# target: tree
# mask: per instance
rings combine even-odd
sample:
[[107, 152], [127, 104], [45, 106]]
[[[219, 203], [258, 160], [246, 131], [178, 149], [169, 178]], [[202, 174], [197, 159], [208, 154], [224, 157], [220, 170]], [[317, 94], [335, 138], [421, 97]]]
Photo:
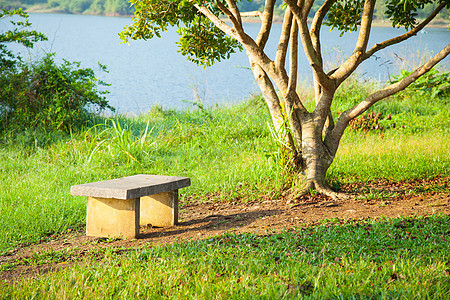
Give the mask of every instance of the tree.
[[[326, 180], [326, 172], [332, 163], [345, 130], [351, 120], [362, 114], [375, 103], [402, 90], [429, 71], [450, 53], [450, 44], [408, 76], [373, 93], [358, 104], [341, 113], [335, 121], [330, 110], [337, 88], [355, 71], [358, 66], [380, 50], [402, 42], [415, 35], [421, 30], [445, 7], [450, 7], [450, 0], [385, 0], [386, 9], [385, 13], [395, 27], [406, 27], [406, 33], [369, 47], [368, 43], [376, 4], [376, 0], [284, 0], [285, 10], [281, 35], [275, 57], [270, 59], [264, 50], [272, 27], [273, 14], [276, 4], [276, 0], [266, 0], [262, 11], [240, 13], [236, 0], [130, 0], [135, 8], [135, 15], [130, 26], [127, 26], [121, 34], [122, 39], [126, 42], [130, 39], [149, 39], [155, 36], [159, 37], [170, 26], [176, 26], [181, 37], [178, 43], [181, 54], [186, 55], [188, 60], [207, 66], [226, 58], [235, 51], [245, 49], [256, 81], [268, 106], [273, 124], [285, 149], [290, 155], [301, 188], [305, 191], [312, 189], [338, 199], [343, 196], [332, 191]], [[340, 66], [332, 70], [325, 70], [321, 49], [320, 32], [324, 24], [343, 32], [360, 30], [353, 52]], [[297, 91], [298, 57], [299, 47], [305, 53], [312, 71], [316, 105], [313, 111], [306, 110], [304, 96]], [[246, 33], [242, 20], [244, 16], [254, 16], [262, 19], [258, 36], [254, 39]], [[419, 22], [415, 19], [419, 10], [429, 3], [437, 3], [436, 8], [423, 20]], [[315, 2], [322, 3], [314, 15], [311, 24], [308, 24], [308, 15]], [[223, 21], [224, 16], [229, 23]]]

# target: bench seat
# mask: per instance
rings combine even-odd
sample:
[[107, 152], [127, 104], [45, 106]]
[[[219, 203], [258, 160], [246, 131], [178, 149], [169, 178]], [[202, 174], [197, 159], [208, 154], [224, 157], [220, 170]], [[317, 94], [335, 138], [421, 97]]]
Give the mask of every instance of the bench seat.
[[132, 176], [115, 179], [72, 186], [70, 190], [71, 195], [78, 196], [87, 196], [86, 234], [90, 236], [116, 238], [138, 238], [140, 225], [151, 225], [157, 227], [173, 226], [178, 223], [178, 189], [190, 186], [190, 179], [186, 177], [167, 176], [139, 174]]

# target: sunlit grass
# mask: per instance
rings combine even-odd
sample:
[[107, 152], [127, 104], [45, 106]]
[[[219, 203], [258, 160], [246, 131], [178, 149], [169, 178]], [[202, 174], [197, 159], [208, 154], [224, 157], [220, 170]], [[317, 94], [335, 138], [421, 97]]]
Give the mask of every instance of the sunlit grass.
[[81, 258], [74, 257], [72, 250], [37, 254], [26, 263], [37, 266], [42, 262], [66, 263], [78, 258], [77, 264], [63, 270], [33, 279], [20, 280], [0, 286], [3, 290], [0, 297], [6, 299], [53, 298], [138, 298], [157, 299], [161, 298], [184, 299], [289, 299], [293, 298], [318, 299], [364, 299], [383, 298], [425, 299], [430, 298], [445, 299], [450, 296], [450, 275], [448, 263], [450, 257], [449, 216], [415, 217], [386, 220], [356, 221], [347, 222], [330, 220], [314, 226], [294, 229], [277, 234], [262, 236], [250, 234], [228, 234], [201, 241], [180, 243], [167, 246], [144, 246], [138, 249], [101, 249], [88, 252]]
[[[274, 142], [270, 139], [265, 118], [266, 110], [260, 103], [249, 101], [239, 106], [208, 111], [180, 112], [169, 112], [155, 111], [138, 119], [117, 118], [117, 120], [104, 121], [85, 132], [75, 133], [69, 137], [58, 139], [44, 147], [29, 147], [20, 143], [4, 145], [0, 150], [0, 242], [0, 253], [18, 245], [37, 242], [52, 233], [63, 232], [69, 228], [77, 227], [85, 223], [85, 198], [69, 196], [70, 185], [122, 177], [141, 173], [191, 177], [192, 186], [181, 191], [181, 202], [185, 203], [186, 196], [201, 200], [202, 195], [214, 192], [219, 199], [233, 199], [239, 196], [248, 200], [256, 199], [262, 195], [281, 193], [283, 180], [279, 165], [265, 155], [265, 150], [275, 148]], [[240, 117], [243, 111], [252, 112], [251, 119]]]
[[345, 138], [340, 147], [335, 160], [329, 172], [329, 177], [342, 182], [363, 181], [382, 178], [394, 181], [423, 178], [430, 178], [438, 176], [450, 176], [450, 134], [446, 133], [430, 132], [431, 133], [411, 134], [387, 134], [383, 135], [377, 134], [360, 135], [350, 134]]
[[[181, 203], [185, 204], [188, 199], [203, 201], [209, 193], [216, 195], [213, 200], [259, 200], [263, 197], [278, 197], [289, 184], [286, 179], [277, 142], [272, 139], [267, 121], [271, 119], [261, 97], [256, 97], [234, 106], [186, 111], [166, 111], [156, 106], [149, 112], [136, 118], [117, 117], [112, 120], [100, 119], [97, 126], [66, 136], [49, 133], [26, 132], [14, 140], [2, 139], [0, 150], [0, 245], [0, 254], [20, 245], [38, 242], [50, 234], [63, 232], [70, 228], [82, 226], [85, 222], [85, 198], [69, 196], [70, 185], [122, 177], [141, 173], [190, 177], [193, 185], [181, 191]], [[449, 175], [450, 165], [449, 116], [448, 99], [421, 102], [422, 98], [409, 94], [405, 98], [392, 99], [374, 107], [374, 111], [382, 111], [385, 116], [392, 114], [390, 119], [383, 119], [384, 130], [369, 132], [347, 130], [327, 177], [334, 182], [342, 183], [381, 178], [393, 181]], [[337, 98], [336, 107], [345, 108], [364, 95], [366, 89], [358, 89], [358, 85], [350, 86]]]

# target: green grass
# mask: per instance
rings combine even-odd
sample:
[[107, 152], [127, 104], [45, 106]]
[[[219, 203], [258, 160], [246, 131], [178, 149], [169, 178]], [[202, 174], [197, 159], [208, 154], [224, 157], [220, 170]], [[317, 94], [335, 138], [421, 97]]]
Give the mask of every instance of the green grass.
[[[266, 108], [260, 98], [256, 97], [234, 106], [188, 111], [166, 111], [156, 106], [148, 113], [136, 118], [117, 117], [113, 120], [100, 119], [95, 127], [67, 136], [49, 133], [28, 132], [9, 140], [3, 137], [0, 151], [0, 254], [20, 245], [39, 242], [51, 234], [64, 232], [68, 229], [82, 226], [85, 222], [85, 198], [69, 196], [70, 186], [83, 183], [121, 177], [140, 173], [185, 176], [192, 178], [192, 186], [182, 190], [182, 203], [186, 203], [189, 199], [202, 200], [204, 195], [214, 194], [215, 200], [258, 200], [263, 196], [278, 197], [287, 184], [276, 143], [272, 138], [267, 122], [270, 118]], [[338, 184], [382, 178], [394, 181], [450, 175], [450, 122], [448, 98], [430, 101], [421, 94], [407, 93], [377, 104], [371, 111], [382, 112], [383, 131], [369, 131], [347, 130], [335, 160], [327, 177]], [[370, 91], [350, 83], [337, 96], [333, 111], [342, 111], [351, 106]]]
[[[263, 236], [248, 234], [228, 234], [201, 241], [180, 243], [162, 247], [145, 246], [139, 249], [107, 249], [91, 251], [75, 265], [60, 271], [34, 279], [20, 280], [10, 284], [3, 284], [0, 299], [62, 298], [66, 299], [81, 298], [124, 299], [139, 298], [158, 299], [163, 298], [184, 299], [350, 299], [447, 299], [450, 295], [450, 217], [440, 216], [414, 217], [343, 222], [338, 220], [329, 220], [316, 225]], [[73, 253], [43, 253], [25, 263], [34, 265], [48, 261], [64, 263], [73, 260]]]
[[365, 135], [350, 133], [345, 137], [337, 154], [335, 160], [328, 173], [329, 178], [344, 183], [373, 180], [374, 179], [388, 179], [392, 181], [401, 181], [422, 178], [432, 178], [438, 176], [450, 176], [450, 134], [436, 131], [431, 131], [417, 134], [387, 133], [383, 135], [377, 134], [367, 134]]
[[257, 199], [260, 195], [279, 194], [284, 183], [280, 166], [266, 154], [267, 149], [275, 148], [266, 123], [266, 110], [260, 102], [248, 101], [238, 106], [202, 111], [183, 112], [165, 111], [156, 108], [148, 114], [136, 119], [118, 118], [114, 121], [104, 120], [93, 128], [69, 137], [56, 137], [53, 142], [41, 147], [28, 147], [26, 143], [37, 144], [30, 136], [19, 137], [15, 143], [5, 143], [0, 149], [0, 241], [0, 253], [22, 244], [34, 243], [53, 233], [62, 232], [85, 223], [85, 198], [69, 196], [70, 185], [121, 177], [141, 173], [166, 175], [189, 176], [192, 180], [192, 186], [182, 191], [182, 202], [189, 197], [215, 192], [218, 199], [232, 199], [236, 198]]
[[[344, 224], [336, 220], [303, 229], [294, 229], [277, 235], [259, 236], [230, 234], [199, 242], [179, 243], [166, 247], [145, 247], [138, 249], [119, 249], [93, 250], [81, 258], [73, 254], [76, 249], [35, 254], [22, 263], [30, 265], [76, 262], [74, 266], [47, 276], [0, 286], [0, 298], [178, 298], [329, 298], [333, 299], [364, 298], [448, 298], [450, 293], [449, 238], [449, 216], [364, 221]], [[155, 106], [148, 114], [133, 118], [118, 116], [112, 120], [99, 119], [96, 126], [68, 136], [58, 134], [26, 131], [13, 139], [6, 135], [0, 140], [0, 255], [20, 246], [39, 242], [54, 234], [85, 226], [85, 198], [69, 196], [69, 186], [141, 173], [186, 176], [192, 178], [192, 186], [181, 191], [182, 201], [257, 200], [263, 196], [278, 197], [288, 183], [283, 172], [280, 156], [267, 124], [269, 117], [267, 110], [259, 98], [252, 98], [238, 105], [188, 111], [167, 111]], [[395, 181], [450, 176], [450, 122], [448, 97], [430, 101], [424, 94], [410, 92], [377, 104], [371, 111], [382, 115], [379, 121], [384, 130], [364, 130], [348, 129], [327, 178], [337, 185], [379, 179]], [[362, 88], [349, 84], [338, 94], [333, 109], [334, 113], [347, 109], [369, 92], [370, 87]], [[386, 191], [369, 191], [365, 197], [387, 197]], [[14, 264], [3, 263], [0, 272], [13, 268]], [[214, 198], [204, 197], [213, 193]]]

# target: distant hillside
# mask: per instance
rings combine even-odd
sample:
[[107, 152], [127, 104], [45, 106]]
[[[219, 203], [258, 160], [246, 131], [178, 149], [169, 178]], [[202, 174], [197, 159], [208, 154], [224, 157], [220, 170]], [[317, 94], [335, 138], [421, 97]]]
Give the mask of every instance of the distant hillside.
[[[0, 8], [9, 9], [17, 8], [21, 7], [33, 12], [54, 12], [69, 13], [84, 14], [107, 15], [129, 15], [133, 14], [134, 10], [130, 5], [128, 0], [0, 0]], [[250, 11], [261, 10], [266, 0], [254, 0], [252, 1], [240, 1], [237, 5], [242, 12]], [[383, 21], [384, 17], [385, 5], [384, 1], [377, 1], [374, 17], [379, 21]], [[418, 14], [418, 18], [425, 18], [436, 6], [436, 4], [428, 4]], [[281, 16], [283, 13], [282, 0], [277, 0], [275, 14]], [[314, 4], [310, 14], [311, 18], [315, 12], [325, 0], [317, 0]], [[449, 18], [449, 11], [445, 8], [440, 14], [438, 18], [448, 20]]]
[[67, 13], [84, 14], [107, 15], [129, 15], [133, 14], [134, 10], [130, 5], [127, 0], [15, 0], [11, 1], [5, 0], [0, 0], [0, 8], [9, 9], [17, 8], [21, 7], [33, 12], [56, 12]]

